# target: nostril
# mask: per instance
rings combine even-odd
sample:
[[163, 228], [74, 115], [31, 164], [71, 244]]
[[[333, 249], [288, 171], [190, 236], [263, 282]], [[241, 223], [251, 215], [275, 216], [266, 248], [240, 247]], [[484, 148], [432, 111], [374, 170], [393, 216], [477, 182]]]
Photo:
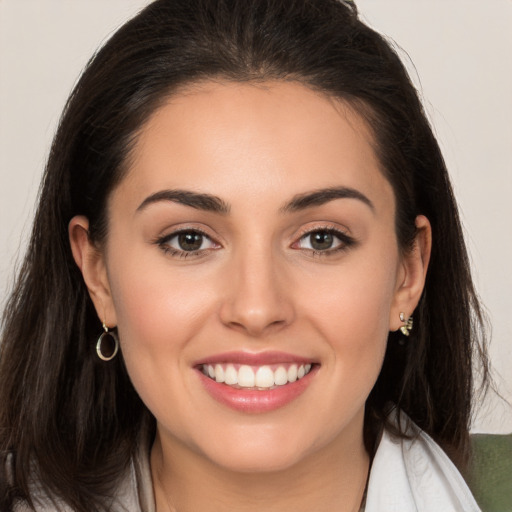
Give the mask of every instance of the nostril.
[[291, 309], [283, 303], [279, 305], [275, 304], [268, 304], [257, 307], [251, 306], [242, 300], [234, 300], [234, 301], [223, 304], [220, 313], [220, 320], [227, 326], [231, 328], [243, 331], [251, 335], [256, 336], [269, 331], [274, 331], [280, 329], [289, 324], [292, 318]]
[[241, 330], [252, 336], [258, 336], [269, 331], [275, 331], [289, 324], [293, 319], [293, 308], [288, 296], [283, 294], [284, 283], [274, 275], [274, 269], [267, 266], [263, 267], [254, 262], [253, 257], [251, 266], [247, 260], [244, 266], [247, 271], [235, 273], [225, 287], [223, 301], [220, 307], [220, 320], [227, 326], [234, 329]]
[[273, 320], [269, 320], [261, 316], [257, 317], [255, 316], [251, 317], [247, 316], [246, 317], [237, 321], [229, 321], [226, 325], [231, 328], [239, 331], [251, 336], [258, 336], [277, 331], [285, 327], [288, 323], [285, 319]]

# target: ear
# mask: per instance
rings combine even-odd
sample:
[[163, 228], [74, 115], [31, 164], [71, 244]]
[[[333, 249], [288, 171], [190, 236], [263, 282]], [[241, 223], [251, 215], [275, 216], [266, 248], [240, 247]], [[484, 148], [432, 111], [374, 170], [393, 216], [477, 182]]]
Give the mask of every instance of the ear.
[[89, 220], [84, 216], [76, 216], [71, 219], [68, 228], [68, 233], [73, 256], [76, 263], [82, 273], [83, 278], [98, 315], [100, 322], [104, 322], [106, 326], [111, 327], [117, 325], [117, 321], [109, 283], [104, 253], [89, 239]]
[[417, 232], [412, 248], [403, 255], [398, 274], [397, 286], [395, 292], [394, 300], [390, 312], [390, 331], [396, 331], [405, 323], [400, 320], [400, 313], [404, 313], [405, 319], [409, 318], [418, 304], [423, 291], [430, 257], [432, 242], [432, 235], [430, 222], [424, 215], [418, 215], [415, 221]]

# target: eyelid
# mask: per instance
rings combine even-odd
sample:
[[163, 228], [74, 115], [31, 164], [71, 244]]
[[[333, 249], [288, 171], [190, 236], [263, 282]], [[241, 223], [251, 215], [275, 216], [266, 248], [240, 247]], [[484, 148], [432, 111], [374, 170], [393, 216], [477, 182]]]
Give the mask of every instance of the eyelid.
[[309, 222], [300, 228], [296, 236], [298, 239], [302, 236], [307, 235], [316, 231], [336, 231], [343, 234], [350, 236], [347, 234], [351, 231], [347, 227], [341, 226], [337, 223], [325, 221], [326, 222], [319, 221], [315, 222]]
[[345, 236], [349, 236], [349, 229], [330, 222], [324, 223], [309, 223], [306, 225], [301, 227], [295, 237], [297, 239], [318, 231], [327, 231], [340, 234]]
[[[209, 252], [223, 247], [218, 238], [211, 235], [207, 230], [197, 226], [186, 225], [182, 225], [154, 239], [153, 243], [157, 245], [166, 253], [170, 253], [171, 256], [181, 258], [196, 257], [206, 256]], [[348, 229], [344, 229], [331, 223], [324, 224], [308, 225], [302, 227], [294, 237], [291, 248], [308, 252], [314, 255], [327, 256], [346, 250], [357, 243], [356, 239], [347, 233]], [[170, 246], [169, 241], [183, 233], [197, 233], [209, 240], [213, 246], [208, 248], [189, 251]], [[317, 249], [297, 246], [304, 238], [318, 232], [326, 232], [331, 234], [340, 241], [333, 247], [325, 249]]]
[[[168, 253], [172, 256], [184, 258], [191, 257], [200, 257], [205, 255], [212, 250], [215, 250], [223, 246], [210, 234], [206, 230], [196, 226], [185, 225], [175, 229], [163, 235], [156, 237], [152, 242], [157, 245], [166, 253]], [[173, 247], [168, 243], [173, 239], [184, 233], [196, 233], [209, 240], [215, 246], [204, 249], [200, 249], [193, 251], [187, 251]]]
[[[327, 256], [347, 249], [357, 243], [357, 240], [352, 236], [347, 233], [348, 229], [343, 229], [330, 223], [328, 224], [311, 226], [311, 225], [306, 226], [301, 229], [298, 234], [294, 237], [294, 241], [291, 246], [292, 248], [307, 251], [315, 255], [323, 255]], [[297, 244], [306, 237], [318, 232], [326, 232], [331, 234], [339, 240], [339, 244], [332, 248], [322, 250], [318, 250], [311, 248], [296, 247]]]

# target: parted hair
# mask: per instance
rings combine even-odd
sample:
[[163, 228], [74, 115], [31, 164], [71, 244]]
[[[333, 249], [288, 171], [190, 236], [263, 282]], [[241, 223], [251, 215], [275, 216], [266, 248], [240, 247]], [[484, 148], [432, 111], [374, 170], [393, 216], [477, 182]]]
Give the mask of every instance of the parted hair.
[[462, 230], [445, 163], [418, 96], [392, 44], [360, 21], [355, 4], [336, 0], [156, 0], [118, 30], [91, 59], [72, 92], [64, 110], [45, 169], [30, 242], [3, 315], [0, 354], [0, 510], [11, 511], [18, 500], [34, 506], [33, 481], [45, 493], [79, 512], [109, 510], [114, 487], [133, 456], [142, 424], [155, 423], [130, 382], [122, 356], [107, 364], [97, 358], [94, 345], [102, 329], [80, 273], [72, 258], [67, 227], [73, 215], [84, 215], [90, 220], [89, 238], [100, 247], [108, 232], [107, 206], [110, 194], [126, 173], [133, 144], [149, 116], [168, 98], [187, 85], [206, 80], [256, 82], [272, 80], [293, 81], [347, 102], [367, 121], [382, 171], [393, 187], [396, 200], [396, 233], [402, 251], [409, 250], [416, 234], [415, 217], [423, 213], [431, 222], [434, 243], [423, 295], [414, 314], [415, 327], [405, 344], [400, 333], [390, 333], [382, 371], [366, 403], [365, 442], [371, 453], [380, 428], [387, 425], [390, 402], [406, 414], [441, 445], [457, 464], [462, 464], [468, 449], [474, 370], [478, 366], [485, 381], [487, 370], [482, 315], [472, 282]]

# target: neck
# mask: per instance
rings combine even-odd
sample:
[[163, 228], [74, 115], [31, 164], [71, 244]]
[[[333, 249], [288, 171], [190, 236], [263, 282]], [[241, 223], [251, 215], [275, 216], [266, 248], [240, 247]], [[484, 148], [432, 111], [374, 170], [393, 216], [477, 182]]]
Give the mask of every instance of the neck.
[[206, 512], [254, 512], [264, 510], [268, 512], [308, 512], [319, 509], [319, 503], [323, 512], [359, 512], [367, 480], [369, 468], [369, 456], [365, 450], [361, 433], [357, 442], [345, 443], [341, 439], [297, 464], [280, 471], [241, 473], [220, 467], [180, 444], [169, 443], [158, 434], [151, 453], [151, 465], [157, 512], [191, 512], [199, 510]]

